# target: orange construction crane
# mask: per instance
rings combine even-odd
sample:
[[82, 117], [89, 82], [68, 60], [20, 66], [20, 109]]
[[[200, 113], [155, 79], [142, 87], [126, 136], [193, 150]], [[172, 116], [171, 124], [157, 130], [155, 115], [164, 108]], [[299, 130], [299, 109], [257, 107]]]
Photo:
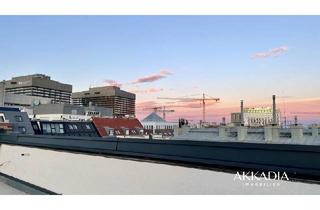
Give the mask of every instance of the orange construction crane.
[[205, 120], [206, 115], [206, 111], [205, 107], [206, 101], [213, 101], [217, 102], [220, 101], [220, 98], [208, 97], [203, 93], [202, 98], [194, 98], [180, 97], [182, 98], [176, 97], [178, 98], [172, 97], [174, 98], [166, 97], [158, 97], [158, 99], [174, 100], [186, 102], [189, 101], [201, 101], [202, 103], [202, 113], [203, 117], [202, 118], [202, 122], [204, 123], [206, 119]]

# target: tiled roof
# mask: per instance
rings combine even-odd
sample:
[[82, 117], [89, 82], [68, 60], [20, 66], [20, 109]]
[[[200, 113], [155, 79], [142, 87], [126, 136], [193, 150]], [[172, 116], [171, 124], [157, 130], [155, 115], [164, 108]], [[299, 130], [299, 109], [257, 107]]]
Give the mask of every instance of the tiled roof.
[[123, 133], [123, 129], [129, 129], [130, 135], [132, 132], [132, 130], [139, 129], [143, 129], [143, 127], [139, 120], [135, 118], [131, 119], [127, 118], [102, 118], [94, 117], [93, 120], [94, 125], [95, 125], [98, 130], [100, 135], [102, 136], [106, 136], [107, 134], [105, 129], [106, 127], [111, 128], [113, 128], [116, 132], [116, 130], [121, 131], [121, 135]]

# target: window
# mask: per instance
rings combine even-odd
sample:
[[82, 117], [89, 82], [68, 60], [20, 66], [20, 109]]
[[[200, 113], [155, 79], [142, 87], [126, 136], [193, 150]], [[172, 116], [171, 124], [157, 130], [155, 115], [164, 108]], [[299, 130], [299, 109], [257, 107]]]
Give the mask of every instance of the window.
[[55, 124], [55, 129], [56, 133], [63, 134], [64, 132], [63, 128], [63, 124], [61, 123], [57, 124]]
[[89, 124], [86, 124], [85, 126], [87, 130], [91, 130], [91, 128]]
[[51, 133], [54, 133], [52, 134], [56, 133], [56, 129], [55, 124], [51, 124]]
[[37, 124], [33, 124], [33, 128], [34, 130], [38, 130], [38, 128]]
[[23, 122], [23, 120], [22, 116], [15, 116], [16, 123], [17, 122]]
[[68, 124], [69, 129], [72, 130], [73, 130], [73, 126], [70, 124]]
[[76, 124], [73, 124], [73, 129], [75, 130], [79, 129], [78, 128]]
[[0, 115], [0, 122], [5, 122], [4, 116]]
[[50, 124], [46, 123], [45, 123], [42, 124], [43, 130], [43, 134], [51, 134], [51, 129]]
[[22, 126], [20, 126], [18, 127], [19, 133], [24, 134], [26, 133], [26, 128]]

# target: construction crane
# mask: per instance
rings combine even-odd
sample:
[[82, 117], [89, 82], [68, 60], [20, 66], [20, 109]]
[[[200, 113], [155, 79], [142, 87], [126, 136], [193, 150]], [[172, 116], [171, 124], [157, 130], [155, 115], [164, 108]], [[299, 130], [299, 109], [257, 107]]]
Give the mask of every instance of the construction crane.
[[309, 115], [320, 115], [320, 112], [291, 112], [291, 114], [296, 114]]
[[286, 114], [287, 104], [286, 99], [294, 98], [293, 96], [287, 95], [281, 95], [276, 97], [282, 99], [282, 110], [283, 110], [281, 114], [281, 117], [283, 114], [283, 117], [282, 117], [284, 120], [284, 126], [287, 127], [287, 112]]
[[202, 103], [202, 123], [204, 123], [206, 119], [205, 120], [206, 114], [206, 101], [213, 101], [217, 102], [220, 101], [220, 98], [208, 97], [203, 93], [202, 96], [202, 98], [194, 98], [180, 97], [182, 98], [176, 97], [178, 98], [172, 97], [174, 98], [166, 97], [158, 97], [158, 99], [173, 100], [181, 101], [185, 102], [190, 101], [201, 101]]
[[159, 112], [162, 113], [164, 121], [165, 119], [166, 121], [166, 113], [171, 113], [176, 111], [172, 109], [166, 109], [166, 106], [161, 107], [160, 105], [159, 107], [145, 108], [148, 109], [152, 109], [155, 113]]

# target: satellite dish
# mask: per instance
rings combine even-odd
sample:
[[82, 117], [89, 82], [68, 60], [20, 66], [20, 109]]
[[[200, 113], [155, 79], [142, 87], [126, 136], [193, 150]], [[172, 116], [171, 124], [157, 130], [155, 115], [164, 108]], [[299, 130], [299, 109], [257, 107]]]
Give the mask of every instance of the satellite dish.
[[33, 105], [36, 106], [40, 105], [40, 100], [36, 99], [33, 101]]

